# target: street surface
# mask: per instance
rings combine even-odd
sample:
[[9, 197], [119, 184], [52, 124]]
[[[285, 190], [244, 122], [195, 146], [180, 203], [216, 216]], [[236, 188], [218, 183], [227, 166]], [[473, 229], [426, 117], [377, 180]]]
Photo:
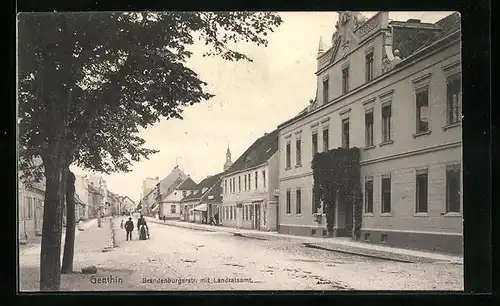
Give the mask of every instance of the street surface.
[[[449, 263], [402, 263], [322, 250], [307, 248], [300, 241], [278, 237], [258, 238], [239, 237], [227, 232], [212, 232], [175, 227], [149, 222], [150, 240], [138, 241], [138, 232], [134, 231], [133, 241], [125, 242], [125, 232], [119, 225], [121, 218], [113, 220], [116, 231], [116, 247], [108, 252], [101, 252], [109, 243], [109, 224], [101, 228], [91, 227], [76, 238], [75, 271], [80, 271], [83, 266], [94, 265], [99, 269], [96, 275], [73, 274], [63, 276], [61, 290], [142, 290], [165, 291], [188, 290], [376, 290], [463, 290], [463, 266]], [[38, 290], [36, 280], [25, 271], [30, 270], [32, 275], [37, 268], [35, 249], [31, 254], [21, 255], [21, 290]]]

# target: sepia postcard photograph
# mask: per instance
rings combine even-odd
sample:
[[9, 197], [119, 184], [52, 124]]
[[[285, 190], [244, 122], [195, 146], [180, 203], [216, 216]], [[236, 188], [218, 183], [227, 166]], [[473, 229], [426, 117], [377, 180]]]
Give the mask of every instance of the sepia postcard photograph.
[[463, 241], [462, 89], [461, 14], [453, 11], [332, 11], [270, 12], [234, 11], [146, 12], [91, 11], [85, 12], [29, 12], [17, 14], [17, 138], [18, 292], [228, 291], [464, 291]]

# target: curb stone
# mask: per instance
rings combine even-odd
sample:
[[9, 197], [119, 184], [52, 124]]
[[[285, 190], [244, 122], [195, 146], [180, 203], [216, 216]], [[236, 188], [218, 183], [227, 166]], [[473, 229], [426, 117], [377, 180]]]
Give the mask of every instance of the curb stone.
[[[302, 243], [304, 246], [312, 248], [321, 249], [326, 251], [348, 253], [354, 255], [366, 257], [371, 257], [375, 259], [408, 263], [431, 263], [435, 264], [440, 263], [463, 265], [463, 261], [458, 260], [428, 257], [415, 254], [402, 254], [371, 249], [353, 246], [347, 246], [340, 244], [329, 243], [325, 246], [322, 242], [307, 241]], [[190, 225], [191, 224], [179, 224], [175, 222], [169, 222], [165, 223], [152, 219], [150, 220], [153, 222], [159, 224], [181, 228], [204, 231], [217, 231], [217, 229], [212, 230]], [[225, 228], [218, 231], [223, 232], [232, 233], [237, 236], [253, 239], [259, 239], [262, 235], [250, 233], [239, 233], [233, 229]], [[265, 237], [263, 240], [267, 240]]]

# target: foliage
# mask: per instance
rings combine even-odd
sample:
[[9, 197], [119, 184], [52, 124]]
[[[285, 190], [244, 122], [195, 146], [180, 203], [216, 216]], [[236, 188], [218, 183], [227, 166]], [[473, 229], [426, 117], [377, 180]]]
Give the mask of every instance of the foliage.
[[326, 152], [315, 154], [312, 164], [315, 194], [322, 199], [326, 209], [327, 219], [327, 227], [330, 233], [333, 231], [333, 215], [336, 198], [341, 203], [346, 203], [353, 213], [354, 224], [353, 229], [355, 238], [357, 236], [361, 226], [361, 215], [359, 199], [361, 194], [360, 177], [360, 167], [359, 163], [360, 153], [359, 149], [354, 147], [349, 149], [343, 148], [334, 149]]

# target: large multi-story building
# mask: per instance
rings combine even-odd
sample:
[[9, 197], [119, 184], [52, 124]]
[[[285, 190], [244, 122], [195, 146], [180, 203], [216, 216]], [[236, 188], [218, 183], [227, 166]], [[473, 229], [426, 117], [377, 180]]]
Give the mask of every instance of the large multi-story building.
[[[279, 126], [280, 232], [301, 235], [326, 235], [326, 224], [322, 209], [316, 210], [313, 204], [313, 173], [310, 165], [315, 153], [342, 147], [359, 147], [361, 152], [361, 183], [363, 187], [363, 209], [361, 239], [396, 246], [458, 253], [462, 253], [462, 163], [460, 15], [454, 13], [435, 23], [424, 23], [419, 20], [390, 21], [388, 12], [380, 12], [368, 19], [355, 12], [340, 12], [331, 47], [326, 49], [321, 41], [317, 58], [317, 97], [303, 112]], [[348, 218], [352, 217], [348, 203], [335, 203], [334, 228], [337, 235], [351, 235], [345, 231]]]
[[219, 210], [219, 216], [221, 221], [224, 226], [272, 231], [276, 231], [277, 227], [277, 195], [275, 192], [278, 187], [278, 130], [268, 133], [255, 141], [222, 175], [221, 181], [222, 185], [222, 204]]

